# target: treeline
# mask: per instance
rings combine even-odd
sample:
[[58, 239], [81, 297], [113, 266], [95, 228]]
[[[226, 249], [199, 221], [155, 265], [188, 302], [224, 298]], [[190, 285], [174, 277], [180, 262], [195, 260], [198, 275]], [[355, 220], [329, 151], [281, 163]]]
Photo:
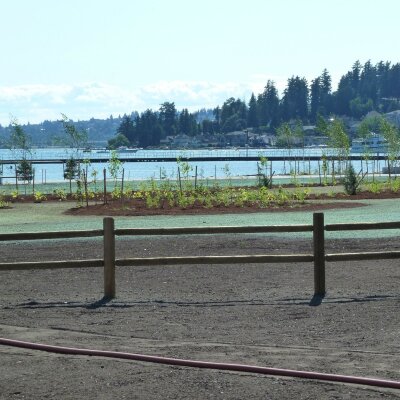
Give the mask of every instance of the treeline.
[[[39, 146], [65, 146], [65, 131], [62, 118], [55, 121], [46, 120], [39, 124], [29, 124], [21, 125], [23, 129], [30, 141], [32, 145]], [[122, 115], [114, 118], [111, 114], [108, 119], [98, 119], [92, 118], [86, 121], [79, 121], [75, 122], [76, 129], [87, 132], [88, 142], [95, 146], [103, 147], [107, 144], [108, 140], [114, 136], [123, 119]], [[5, 127], [0, 126], [0, 146], [9, 147], [10, 137], [12, 133], [12, 123], [11, 120], [9, 126]], [[132, 113], [130, 117], [132, 118], [136, 117], [137, 113]]]
[[199, 121], [197, 113], [189, 113], [187, 109], [177, 111], [173, 102], [164, 102], [158, 111], [147, 110], [134, 118], [125, 115], [117, 131], [118, 136], [111, 143], [121, 144], [121, 140], [127, 138], [129, 143], [145, 147], [159, 145], [161, 139], [179, 134], [194, 136], [198, 134], [221, 134], [251, 128], [257, 131], [275, 133], [277, 128], [283, 123], [295, 120], [304, 123], [316, 123], [318, 117], [345, 116], [360, 119], [369, 112], [373, 110], [384, 113], [399, 109], [400, 89], [400, 64], [381, 61], [374, 66], [369, 60], [363, 65], [357, 60], [349, 71], [341, 77], [336, 91], [332, 91], [332, 78], [326, 69], [309, 84], [304, 77], [294, 76], [288, 79], [286, 88], [280, 98], [274, 81], [268, 80], [263, 92], [257, 95], [253, 93], [248, 103], [240, 99], [230, 98], [225, 101], [222, 106], [212, 110], [212, 116]]
[[[93, 145], [104, 146], [108, 140], [111, 146], [136, 145], [141, 147], [158, 146], [164, 138], [181, 134], [192, 136], [202, 134], [216, 135], [251, 128], [256, 132], [276, 133], [277, 128], [286, 122], [294, 121], [304, 124], [315, 124], [319, 117], [326, 119], [331, 116], [344, 116], [360, 119], [369, 112], [373, 110], [384, 113], [400, 109], [400, 63], [394, 64], [382, 61], [374, 65], [369, 60], [363, 65], [357, 60], [348, 72], [342, 76], [335, 91], [332, 90], [332, 78], [326, 69], [322, 71], [321, 75], [308, 82], [304, 77], [294, 76], [288, 79], [286, 87], [280, 97], [274, 82], [269, 79], [262, 93], [252, 94], [248, 102], [238, 98], [229, 98], [222, 105], [210, 110], [203, 109], [191, 114], [187, 109], [177, 110], [173, 102], [164, 102], [157, 111], [149, 109], [140, 114], [135, 111], [130, 114], [116, 117], [110, 116], [107, 120], [93, 119], [76, 122], [76, 128], [88, 132], [88, 140]], [[22, 126], [34, 145], [53, 145], [62, 144], [63, 126], [61, 121], [45, 121], [41, 124]], [[0, 145], [5, 145], [10, 134], [11, 127], [0, 127]]]

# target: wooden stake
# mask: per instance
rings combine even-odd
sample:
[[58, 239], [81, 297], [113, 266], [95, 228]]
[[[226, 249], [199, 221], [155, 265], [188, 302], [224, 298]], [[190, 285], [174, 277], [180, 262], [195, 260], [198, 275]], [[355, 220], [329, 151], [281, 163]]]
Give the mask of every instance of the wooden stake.
[[121, 199], [123, 202], [124, 196], [124, 174], [125, 176], [124, 171], [124, 167], [122, 170], [122, 174], [121, 189]]
[[35, 192], [35, 169], [32, 169], [32, 193], [34, 196]]
[[180, 168], [178, 165], [178, 176], [179, 184], [180, 192], [182, 195], [182, 184], [181, 179]]
[[106, 177], [106, 168], [104, 168], [103, 171], [104, 190], [104, 193], [103, 204], [107, 204], [107, 194]]

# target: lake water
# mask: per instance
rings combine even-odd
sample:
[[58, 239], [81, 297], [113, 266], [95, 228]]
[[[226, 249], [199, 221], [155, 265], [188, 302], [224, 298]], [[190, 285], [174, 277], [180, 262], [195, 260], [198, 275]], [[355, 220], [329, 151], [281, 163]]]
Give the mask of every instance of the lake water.
[[[177, 178], [177, 162], [129, 162], [123, 160], [129, 158], [150, 158], [206, 157], [265, 157], [278, 156], [282, 157], [295, 156], [300, 160], [296, 163], [292, 161], [273, 161], [272, 168], [276, 175], [286, 175], [295, 169], [299, 172], [304, 173], [318, 174], [318, 161], [308, 161], [307, 157], [312, 156], [331, 155], [335, 153], [330, 149], [313, 148], [305, 149], [270, 149], [220, 149], [210, 150], [206, 149], [192, 150], [146, 150], [140, 149], [134, 153], [118, 153], [120, 159], [123, 163], [124, 172], [126, 180], [147, 180], [151, 178], [158, 179], [162, 176], [173, 179]], [[199, 179], [237, 177], [250, 177], [257, 174], [257, 161], [198, 161], [189, 163], [192, 168], [191, 174], [193, 177], [196, 166]], [[76, 150], [68, 148], [39, 148], [33, 150], [28, 158], [35, 160], [53, 160], [64, 159], [74, 156], [75, 158], [106, 159], [111, 157], [111, 152], [103, 149], [94, 149], [89, 152]], [[63, 164], [58, 164], [34, 164], [36, 182], [63, 182]], [[16, 179], [10, 177], [15, 176], [14, 165], [4, 164], [0, 167], [2, 169], [3, 183], [13, 183]], [[100, 178], [104, 168], [108, 169], [108, 163], [100, 162], [92, 162], [88, 167], [89, 175], [96, 170]], [[0, 160], [19, 159], [21, 155], [8, 149], [0, 149]], [[368, 166], [371, 173], [373, 168], [377, 173], [384, 164], [383, 161], [377, 162], [370, 161]], [[366, 167], [365, 162], [361, 165], [361, 161], [353, 161], [356, 171]]]

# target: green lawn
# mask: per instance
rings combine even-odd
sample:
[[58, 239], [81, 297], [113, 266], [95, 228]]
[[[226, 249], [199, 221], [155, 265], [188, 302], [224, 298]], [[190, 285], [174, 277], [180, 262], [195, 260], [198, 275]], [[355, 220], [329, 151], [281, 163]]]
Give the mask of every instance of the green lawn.
[[[45, 202], [41, 203], [13, 203], [11, 209], [0, 209], [0, 233], [17, 232], [54, 231], [84, 229], [102, 229], [102, 217], [96, 216], [75, 216], [65, 215], [63, 211], [75, 206], [75, 202]], [[312, 212], [295, 211], [297, 212], [268, 212], [237, 214], [211, 215], [152, 216], [134, 217], [116, 217], [116, 227], [122, 228], [129, 227], [167, 227], [245, 225], [261, 225], [312, 224]], [[366, 207], [351, 208], [328, 210], [324, 211], [326, 223], [359, 222], [400, 221], [399, 199], [386, 199], [384, 200], [364, 200]], [[327, 238], [332, 237], [377, 237], [377, 231], [362, 231], [358, 232], [326, 232]], [[378, 237], [400, 236], [400, 230], [381, 230]], [[295, 233], [292, 237], [299, 237], [300, 233]]]

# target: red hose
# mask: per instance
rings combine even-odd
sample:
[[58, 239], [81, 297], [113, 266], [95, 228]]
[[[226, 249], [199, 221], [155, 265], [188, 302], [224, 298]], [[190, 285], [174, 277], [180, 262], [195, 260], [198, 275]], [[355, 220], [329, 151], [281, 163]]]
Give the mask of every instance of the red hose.
[[219, 363], [190, 360], [162, 357], [120, 352], [85, 349], [56, 346], [27, 342], [10, 339], [0, 338], [0, 345], [4, 345], [63, 354], [75, 355], [96, 356], [156, 363], [178, 366], [236, 371], [269, 375], [281, 376], [347, 383], [389, 388], [396, 389], [400, 389], [400, 381], [395, 381], [361, 377], [294, 370], [255, 366], [239, 364]]

